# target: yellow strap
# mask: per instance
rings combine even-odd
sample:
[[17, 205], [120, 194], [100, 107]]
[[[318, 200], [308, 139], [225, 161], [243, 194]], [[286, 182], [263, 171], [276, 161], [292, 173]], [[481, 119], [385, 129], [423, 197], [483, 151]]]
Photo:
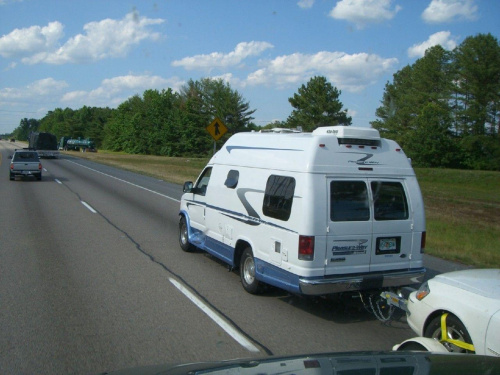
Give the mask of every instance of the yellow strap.
[[448, 315], [448, 313], [444, 313], [441, 317], [441, 338], [440, 342], [443, 343], [443, 342], [447, 342], [463, 349], [465, 349], [469, 351], [474, 351], [475, 353], [475, 349], [474, 346], [463, 341], [451, 339], [447, 338], [447, 332], [446, 319]]

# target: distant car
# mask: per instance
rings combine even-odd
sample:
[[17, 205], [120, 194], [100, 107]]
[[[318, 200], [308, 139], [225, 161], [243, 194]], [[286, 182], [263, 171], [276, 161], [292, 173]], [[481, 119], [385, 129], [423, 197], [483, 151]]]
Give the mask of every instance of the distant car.
[[14, 180], [16, 176], [34, 176], [38, 180], [42, 180], [42, 165], [40, 161], [39, 156], [37, 152], [33, 150], [22, 149], [16, 149], [14, 153], [11, 158], [9, 173], [10, 180]]
[[[450, 352], [471, 353], [500, 357], [500, 269], [472, 269], [441, 274], [427, 281], [416, 291], [412, 292], [409, 296], [407, 304], [407, 320], [410, 327], [420, 336], [437, 340]], [[444, 336], [441, 332], [446, 332]]]

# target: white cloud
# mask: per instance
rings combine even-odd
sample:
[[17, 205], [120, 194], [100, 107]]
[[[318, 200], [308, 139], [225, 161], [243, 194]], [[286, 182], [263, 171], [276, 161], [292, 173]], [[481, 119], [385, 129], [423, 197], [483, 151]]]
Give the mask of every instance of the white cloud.
[[260, 62], [266, 66], [247, 76], [247, 84], [252, 85], [260, 85], [277, 86], [281, 88], [290, 87], [306, 81], [316, 75], [323, 75], [336, 87], [352, 92], [357, 92], [376, 82], [380, 76], [391, 71], [398, 62], [395, 58], [384, 59], [377, 55], [364, 53], [350, 55], [343, 52], [331, 52], [324, 51], [311, 55], [298, 53], [278, 57], [266, 63]]
[[314, 0], [299, 0], [297, 4], [300, 8], [307, 9], [311, 9], [314, 4]]
[[425, 56], [425, 51], [429, 48], [437, 45], [441, 45], [444, 49], [449, 50], [453, 50], [457, 45], [456, 38], [452, 38], [450, 31], [442, 31], [431, 35], [427, 40], [419, 44], [415, 44], [408, 49], [408, 56], [412, 58], [415, 57], [419, 58]]
[[224, 73], [226, 74], [216, 76], [212, 76], [209, 78], [216, 80], [222, 79], [224, 81], [228, 83], [232, 86], [243, 87], [247, 84], [246, 83], [237, 77], [236, 77], [231, 73]]
[[332, 10], [329, 15], [333, 18], [348, 21], [354, 23], [359, 30], [370, 24], [379, 23], [392, 19], [402, 8], [398, 5], [392, 6], [392, 0], [342, 0], [337, 2], [336, 6]]
[[43, 27], [37, 26], [32, 26], [28, 28], [20, 29], [16, 29], [0, 38], [0, 56], [7, 58], [14, 58], [24, 56], [28, 56], [42, 51], [51, 50], [56, 47], [58, 42], [63, 36], [63, 25], [58, 22], [50, 22], [47, 26]]
[[422, 12], [422, 17], [425, 22], [432, 23], [437, 23], [450, 22], [463, 19], [468, 20], [473, 20], [477, 19], [477, 14], [478, 8], [475, 4], [475, 0], [432, 0], [428, 7]]
[[149, 26], [161, 24], [165, 20], [140, 17], [136, 12], [128, 13], [122, 20], [105, 19], [97, 22], [91, 22], [83, 26], [84, 33], [72, 37], [60, 46], [59, 40], [63, 37], [63, 25], [58, 22], [51, 22], [45, 27], [33, 26], [26, 29], [17, 29], [0, 39], [0, 55], [7, 57], [15, 57], [24, 56], [21, 61], [26, 64], [46, 63], [51, 64], [86, 63], [104, 59], [122, 57], [126, 56], [132, 47], [147, 39], [156, 40], [160, 38], [160, 34], [149, 30]]
[[130, 75], [115, 77], [103, 80], [98, 88], [88, 91], [74, 91], [64, 94], [61, 101], [67, 103], [73, 107], [79, 107], [83, 105], [94, 106], [105, 106], [114, 107], [120, 104], [130, 97], [136, 94], [142, 95], [145, 90], [152, 89], [164, 89], [171, 88], [175, 91], [179, 91], [180, 88], [185, 82], [175, 77], [170, 79], [166, 79], [162, 77], [145, 74], [146, 75]]
[[24, 87], [18, 88], [4, 88], [0, 89], [0, 100], [4, 103], [24, 101], [35, 101], [39, 102], [44, 100], [45, 97], [52, 97], [56, 95], [60, 95], [62, 92], [68, 85], [65, 81], [58, 81], [52, 78], [39, 79]]
[[198, 55], [181, 59], [172, 62], [172, 66], [183, 67], [188, 70], [200, 69], [210, 71], [215, 68], [225, 68], [238, 65], [247, 57], [259, 55], [266, 50], [275, 47], [271, 44], [266, 42], [253, 41], [251, 42], [242, 42], [238, 44], [234, 50], [226, 54], [219, 52], [215, 52], [208, 54]]

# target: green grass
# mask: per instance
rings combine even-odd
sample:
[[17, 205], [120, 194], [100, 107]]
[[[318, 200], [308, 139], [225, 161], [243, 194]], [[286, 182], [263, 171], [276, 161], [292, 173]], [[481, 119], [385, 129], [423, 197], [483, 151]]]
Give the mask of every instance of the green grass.
[[421, 188], [430, 194], [434, 194], [454, 200], [462, 200], [464, 199], [472, 201], [482, 202], [487, 204], [494, 203], [500, 204], [500, 172], [482, 171], [460, 170], [443, 169], [415, 168]]
[[[445, 259], [456, 261], [477, 267], [500, 268], [500, 172], [473, 171], [461, 170], [416, 168], [416, 172], [422, 192], [426, 211], [427, 227], [427, 236], [426, 253]], [[188, 180], [194, 181], [207, 162], [209, 158], [178, 158], [137, 155], [101, 151], [97, 153], [82, 153], [68, 152], [68, 154], [94, 160], [99, 162], [156, 177], [163, 180], [180, 184]]]
[[477, 267], [500, 268], [500, 172], [452, 170], [446, 169], [425, 169], [417, 168], [416, 172], [424, 199], [427, 222], [427, 241], [426, 252], [441, 258], [457, 261]]
[[108, 165], [119, 167], [127, 170], [158, 178], [170, 182], [181, 184], [189, 180], [194, 181], [200, 172], [208, 162], [209, 158], [196, 158], [168, 157], [145, 155], [135, 155], [106, 151], [100, 151], [97, 153], [87, 153], [65, 152], [66, 154], [80, 157], [102, 163]]

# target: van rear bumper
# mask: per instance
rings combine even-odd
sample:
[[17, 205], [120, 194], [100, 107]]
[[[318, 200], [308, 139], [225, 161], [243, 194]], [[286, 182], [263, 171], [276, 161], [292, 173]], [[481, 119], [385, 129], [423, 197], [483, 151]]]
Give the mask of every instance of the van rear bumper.
[[324, 295], [352, 291], [376, 289], [405, 286], [422, 283], [426, 269], [423, 267], [414, 269], [390, 271], [379, 273], [370, 273], [354, 275], [339, 275], [327, 276], [320, 278], [299, 278], [299, 285], [301, 293], [308, 295]]

